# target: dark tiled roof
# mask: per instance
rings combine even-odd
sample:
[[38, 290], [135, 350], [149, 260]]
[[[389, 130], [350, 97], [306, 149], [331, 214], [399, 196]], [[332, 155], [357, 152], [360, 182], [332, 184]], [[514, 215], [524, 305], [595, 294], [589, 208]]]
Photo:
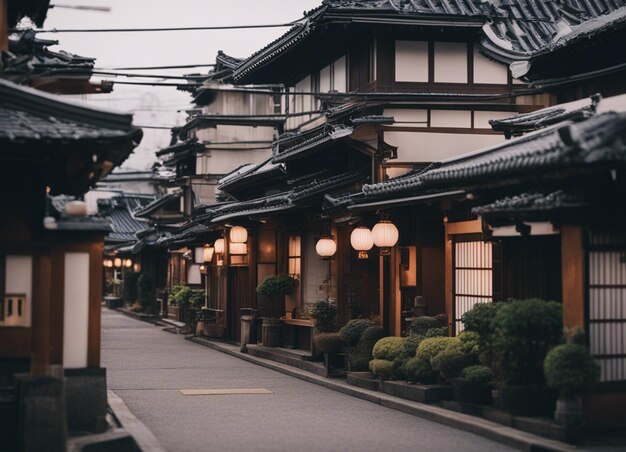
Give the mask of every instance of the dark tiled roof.
[[383, 22], [400, 16], [406, 20], [427, 20], [431, 22], [449, 23], [460, 20], [473, 20], [478, 26], [483, 25], [480, 41], [482, 52], [497, 60], [508, 63], [512, 61], [526, 59], [535, 52], [548, 45], [564, 26], [570, 27], [624, 6], [624, 0], [519, 0], [513, 1], [467, 0], [442, 1], [424, 0], [324, 0], [321, 6], [310, 12], [306, 18], [277, 39], [252, 55], [238, 66], [233, 75], [234, 79], [239, 81], [288, 51], [313, 34], [321, 31], [323, 24], [335, 21], [345, 26], [346, 19], [356, 22], [366, 17], [370, 22], [374, 17]]
[[262, 126], [268, 126], [279, 127], [283, 125], [286, 119], [286, 116], [276, 115], [257, 116], [247, 115], [195, 115], [185, 125], [180, 128], [180, 132], [185, 132], [197, 128], [210, 127], [218, 124], [239, 125]]
[[323, 150], [333, 142], [330, 132], [325, 129], [315, 130], [314, 133], [307, 134], [294, 144], [281, 147], [279, 152], [273, 157], [272, 162], [275, 163], [282, 163], [315, 151]]
[[29, 17], [37, 26], [42, 27], [47, 15], [47, 13], [49, 6], [50, 0], [8, 0], [8, 23], [9, 27], [13, 27], [24, 17]]
[[365, 171], [355, 171], [340, 174], [323, 179], [312, 181], [304, 185], [294, 188], [293, 194], [290, 196], [290, 200], [295, 203], [300, 202], [315, 195], [324, 194], [327, 192], [339, 187], [344, 187], [348, 184], [365, 181], [369, 176]]
[[609, 112], [597, 115], [578, 123], [566, 123], [559, 126], [554, 126], [490, 148], [432, 164], [423, 171], [396, 178], [383, 183], [363, 186], [363, 192], [366, 198], [379, 197], [392, 197], [399, 193], [409, 192], [413, 193], [446, 188], [465, 187], [486, 182], [494, 183], [513, 178], [530, 178], [545, 175], [557, 176], [569, 168], [588, 167], [595, 164], [626, 162], [626, 113]]
[[229, 191], [229, 188], [241, 183], [245, 180], [246, 184], [255, 182], [266, 177], [271, 177], [275, 175], [284, 175], [285, 173], [284, 165], [272, 163], [271, 158], [264, 162], [257, 164], [247, 164], [239, 167], [219, 180], [218, 190]]
[[133, 242], [137, 239], [136, 234], [146, 228], [146, 223], [138, 220], [134, 216], [132, 212], [149, 204], [152, 199], [144, 196], [121, 195], [108, 199], [99, 199], [98, 204], [100, 215], [109, 219], [111, 223], [112, 231], [105, 239], [106, 243], [115, 242]]
[[134, 216], [140, 218], [148, 218], [150, 214], [154, 212], [171, 201], [181, 197], [183, 193], [183, 189], [176, 189], [171, 192], [155, 200], [147, 205], [142, 207], [134, 212]]
[[156, 156], [160, 157], [167, 154], [178, 154], [190, 151], [196, 151], [202, 149], [204, 149], [204, 145], [200, 143], [195, 139], [191, 139], [185, 141], [179, 142], [171, 145], [156, 152]]
[[473, 208], [473, 212], [480, 215], [491, 215], [495, 214], [504, 215], [508, 215], [540, 212], [571, 209], [576, 209], [588, 206], [588, 204], [581, 195], [558, 190], [547, 194], [543, 193], [524, 193], [516, 196], [503, 198], [489, 204]]
[[55, 142], [70, 144], [83, 141], [106, 140], [120, 142], [125, 140], [138, 142], [142, 135], [141, 130], [132, 126], [132, 115], [120, 114], [99, 110], [62, 100], [57, 96], [50, 95], [0, 79], [0, 142], [7, 141], [17, 144], [35, 141], [40, 143], [47, 142]]

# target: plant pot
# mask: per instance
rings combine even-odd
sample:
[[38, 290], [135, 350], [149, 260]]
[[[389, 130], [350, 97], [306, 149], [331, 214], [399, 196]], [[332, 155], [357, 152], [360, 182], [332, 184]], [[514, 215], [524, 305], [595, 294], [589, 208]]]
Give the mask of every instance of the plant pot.
[[264, 317], [262, 325], [262, 345], [268, 347], [279, 347], [281, 344], [281, 324], [280, 320], [276, 318], [272, 318]]
[[583, 416], [582, 401], [581, 397], [577, 397], [567, 399], [559, 398], [556, 403], [556, 408], [554, 414], [555, 421], [564, 427], [565, 433], [565, 441], [575, 443], [581, 440], [584, 436], [583, 421]]
[[528, 416], [551, 416], [554, 411], [556, 402], [557, 395], [555, 391], [543, 386], [510, 386], [504, 385], [499, 388], [498, 402], [497, 400], [498, 407], [515, 415]]
[[491, 386], [482, 382], [475, 381], [459, 378], [449, 379], [454, 392], [455, 400], [460, 403], [484, 405], [492, 403], [491, 390]]
[[277, 296], [271, 297], [263, 296], [259, 297], [258, 304], [258, 308], [262, 317], [272, 318], [275, 319], [279, 318], [285, 314], [285, 296]]

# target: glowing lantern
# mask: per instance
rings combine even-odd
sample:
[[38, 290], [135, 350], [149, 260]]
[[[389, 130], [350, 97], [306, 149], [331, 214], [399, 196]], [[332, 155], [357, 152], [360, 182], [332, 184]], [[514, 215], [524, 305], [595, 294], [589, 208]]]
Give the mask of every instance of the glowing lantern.
[[203, 262], [208, 263], [212, 261], [213, 256], [215, 249], [207, 243], [203, 246]]
[[246, 243], [230, 243], [229, 246], [229, 253], [232, 255], [243, 255], [247, 254], [247, 247]]
[[230, 229], [229, 234], [230, 241], [233, 243], [244, 243], [246, 242], [248, 237], [248, 233], [246, 229], [243, 227], [239, 226], [235, 226]]
[[132, 260], [130, 259], [125, 259], [124, 261], [124, 265], [126, 268], [130, 268], [133, 264]]
[[122, 265], [122, 259], [118, 257], [117, 256], [114, 260], [114, 265], [116, 268], [120, 268]]
[[389, 254], [390, 250], [397, 242], [399, 238], [399, 233], [397, 228], [390, 220], [382, 220], [374, 226], [372, 230], [373, 241], [375, 245], [381, 248], [381, 254]]
[[214, 244], [214, 252], [218, 254], [223, 254], [225, 249], [224, 239], [222, 238], [220, 238], [216, 240]]
[[350, 241], [353, 248], [354, 249], [359, 252], [357, 257], [360, 259], [367, 259], [368, 255], [367, 251], [368, 251], [372, 248], [374, 244], [372, 232], [367, 227], [363, 226], [359, 226], [353, 230], [350, 237]]
[[333, 256], [336, 252], [337, 247], [335, 242], [332, 238], [328, 237], [321, 237], [316, 244], [316, 250], [317, 254], [323, 258], [329, 258]]

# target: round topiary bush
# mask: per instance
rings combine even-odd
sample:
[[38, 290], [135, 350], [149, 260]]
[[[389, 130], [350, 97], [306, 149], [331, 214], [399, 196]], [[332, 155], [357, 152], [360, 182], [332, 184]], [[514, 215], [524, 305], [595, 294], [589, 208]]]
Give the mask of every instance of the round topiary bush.
[[460, 378], [467, 380], [477, 382], [485, 384], [491, 384], [494, 380], [494, 373], [489, 367], [481, 365], [473, 365], [465, 368], [461, 371]]
[[374, 359], [369, 362], [369, 367], [372, 372], [378, 377], [382, 380], [390, 380], [393, 376], [394, 370], [394, 366], [392, 361], [381, 359]]
[[403, 338], [402, 351], [399, 356], [394, 359], [394, 378], [399, 379], [406, 379], [406, 375], [405, 368], [407, 361], [415, 356], [416, 351], [420, 343], [424, 340], [424, 336], [411, 336]]
[[340, 329], [339, 334], [342, 339], [346, 345], [350, 346], [354, 346], [357, 344], [363, 333], [367, 328], [373, 325], [372, 321], [368, 319], [352, 319], [345, 325]]
[[492, 364], [493, 354], [493, 345], [494, 327], [493, 322], [496, 315], [500, 308], [507, 303], [497, 302], [495, 303], [480, 303], [476, 305], [469, 311], [462, 315], [462, 320], [466, 331], [473, 332], [478, 334], [480, 359], [482, 363], [488, 366]]
[[448, 326], [448, 318], [447, 314], [443, 313], [442, 314], [438, 314], [433, 317], [439, 322], [439, 323], [441, 327], [443, 327], [447, 328]]
[[543, 367], [543, 362], [549, 350], [560, 342], [562, 335], [562, 307], [560, 303], [535, 299], [508, 302], [500, 307], [493, 321], [494, 333], [494, 351], [497, 362], [497, 368], [502, 370], [505, 384], [511, 386], [540, 385], [544, 384]]
[[372, 354], [375, 359], [385, 360], [392, 361], [401, 355], [403, 348], [404, 340], [400, 337], [385, 337], [376, 342], [373, 348]]
[[373, 325], [364, 330], [363, 334], [361, 336], [360, 341], [373, 341], [372, 349], [376, 342], [384, 337], [384, 331], [382, 327], [375, 325]]
[[448, 335], [448, 328], [446, 327], [442, 327], [440, 328], [432, 328], [427, 331], [426, 332], [424, 336], [427, 338], [438, 337], [447, 337]]
[[321, 301], [317, 301], [313, 306], [310, 313], [312, 318], [316, 320], [316, 329], [322, 333], [330, 333], [336, 331], [335, 321], [337, 313], [337, 309], [335, 305], [327, 301], [323, 300]]
[[439, 337], [435, 338], [427, 338], [422, 341], [417, 349], [415, 357], [407, 361], [405, 368], [406, 376], [409, 381], [416, 381], [424, 383], [432, 383], [437, 380], [438, 372], [434, 370], [431, 364], [431, 359], [444, 350], [457, 339], [448, 337]]
[[336, 333], [322, 333], [315, 336], [314, 339], [317, 349], [320, 353], [324, 353], [335, 354], [341, 353], [343, 348], [343, 342], [340, 336]]
[[411, 323], [408, 329], [409, 335], [425, 335], [428, 330], [435, 328], [442, 328], [441, 322], [437, 319], [433, 317], [426, 316], [422, 316], [414, 319]]
[[585, 346], [574, 344], [564, 344], [556, 347], [549, 351], [544, 362], [544, 370], [546, 382], [548, 386], [559, 391], [562, 398], [567, 399], [571, 399], [589, 390], [596, 384], [599, 379], [600, 373], [600, 368]]
[[473, 353], [470, 349], [466, 348], [458, 337], [442, 351], [431, 358], [430, 362], [433, 369], [440, 372], [441, 376], [446, 379], [457, 377], [465, 367], [472, 365], [478, 364], [478, 357], [477, 353]]
[[349, 353], [349, 362], [351, 371], [367, 370], [369, 362], [372, 358], [372, 350], [377, 341], [384, 337], [384, 332], [382, 328], [378, 326], [369, 326], [363, 333], [356, 346]]

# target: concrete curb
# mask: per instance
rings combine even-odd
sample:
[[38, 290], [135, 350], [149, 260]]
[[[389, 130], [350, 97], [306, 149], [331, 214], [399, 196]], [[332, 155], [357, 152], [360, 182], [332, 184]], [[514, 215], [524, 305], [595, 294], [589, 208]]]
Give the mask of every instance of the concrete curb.
[[159, 320], [157, 316], [144, 314], [136, 313], [124, 308], [116, 308], [112, 310], [120, 313], [136, 320], [142, 321], [147, 323], [156, 324]]
[[244, 360], [282, 373], [308, 382], [396, 410], [476, 434], [508, 446], [527, 451], [571, 451], [577, 448], [558, 441], [545, 438], [498, 424], [484, 419], [434, 406], [402, 399], [382, 393], [349, 385], [345, 382], [321, 377], [300, 369], [278, 363], [264, 358], [254, 357], [240, 352], [238, 346], [215, 342], [190, 336], [185, 339]]
[[108, 389], [108, 403], [113, 414], [124, 430], [130, 434], [134, 439], [141, 451], [146, 452], [166, 452], [158, 440], [154, 435], [139, 419], [134, 416], [120, 397], [112, 391]]

